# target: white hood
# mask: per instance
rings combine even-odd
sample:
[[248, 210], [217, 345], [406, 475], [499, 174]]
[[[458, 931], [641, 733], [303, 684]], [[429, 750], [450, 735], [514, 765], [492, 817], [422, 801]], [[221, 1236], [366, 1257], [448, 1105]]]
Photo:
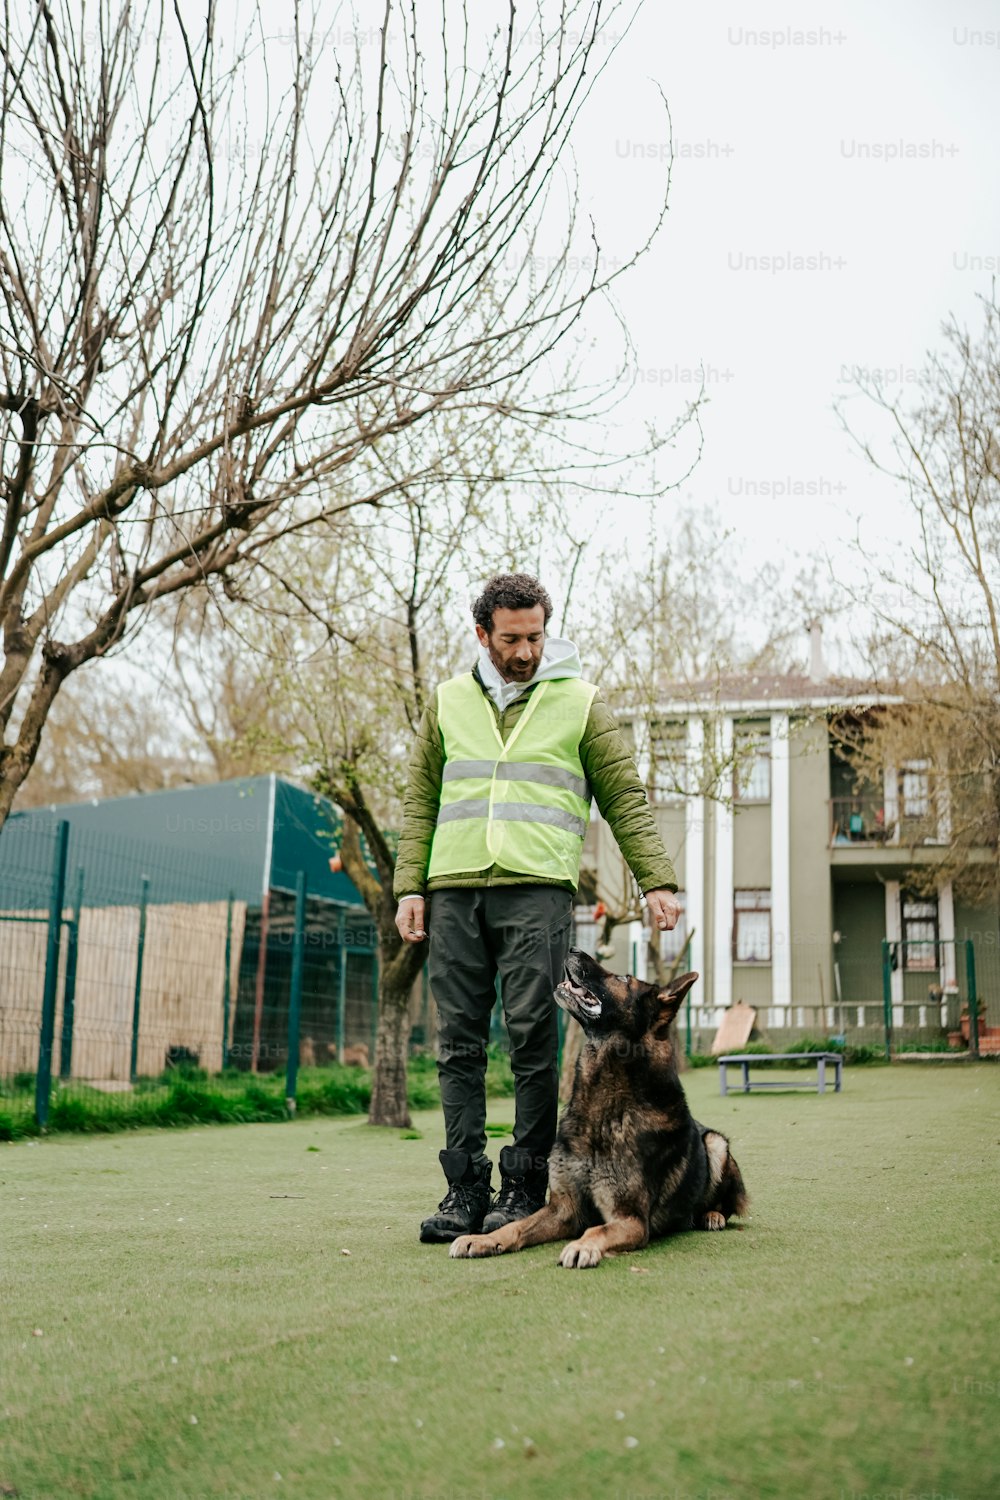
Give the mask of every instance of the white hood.
[[581, 676], [582, 670], [577, 648], [571, 641], [555, 637], [546, 637], [541, 660], [535, 673], [528, 683], [505, 682], [493, 663], [485, 646], [479, 646], [478, 670], [480, 678], [501, 713], [529, 687], [543, 681]]

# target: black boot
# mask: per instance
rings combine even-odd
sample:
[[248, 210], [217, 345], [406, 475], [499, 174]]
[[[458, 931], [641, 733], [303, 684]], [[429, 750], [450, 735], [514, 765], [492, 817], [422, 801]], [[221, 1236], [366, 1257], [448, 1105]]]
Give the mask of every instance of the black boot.
[[449, 1190], [439, 1205], [437, 1212], [421, 1222], [420, 1241], [437, 1243], [450, 1242], [462, 1235], [481, 1232], [484, 1217], [490, 1206], [491, 1165], [488, 1161], [477, 1167], [467, 1152], [447, 1149], [440, 1152], [439, 1158], [449, 1185]]
[[492, 1233], [507, 1224], [527, 1217], [545, 1205], [548, 1178], [547, 1163], [538, 1164], [539, 1159], [530, 1152], [514, 1146], [501, 1148], [500, 1157], [501, 1187], [494, 1206], [483, 1222], [483, 1233]]

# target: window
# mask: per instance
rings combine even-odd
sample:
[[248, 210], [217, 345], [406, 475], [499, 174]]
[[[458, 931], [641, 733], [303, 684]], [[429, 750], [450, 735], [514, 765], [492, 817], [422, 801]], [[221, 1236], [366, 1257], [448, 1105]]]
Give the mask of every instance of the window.
[[771, 959], [771, 892], [767, 890], [736, 890], [734, 894], [734, 959], [738, 962], [750, 962], [769, 963]]
[[687, 767], [687, 732], [685, 723], [651, 724], [650, 733], [650, 787], [656, 802], [661, 803], [680, 801], [687, 795], [688, 784]]
[[937, 901], [904, 896], [902, 907], [903, 967], [907, 970], [933, 971], [939, 968], [938, 945], [938, 910]]
[[660, 933], [660, 957], [669, 964], [675, 962], [683, 952], [688, 942], [686, 906], [686, 894], [679, 890], [674, 897], [682, 909], [674, 930]]
[[734, 797], [741, 802], [768, 802], [771, 795], [771, 775], [770, 738], [769, 731], [763, 727], [751, 725], [737, 725], [734, 737]]
[[900, 786], [901, 812], [903, 817], [922, 818], [928, 816], [930, 809], [930, 761], [925, 759], [906, 762], [900, 769]]

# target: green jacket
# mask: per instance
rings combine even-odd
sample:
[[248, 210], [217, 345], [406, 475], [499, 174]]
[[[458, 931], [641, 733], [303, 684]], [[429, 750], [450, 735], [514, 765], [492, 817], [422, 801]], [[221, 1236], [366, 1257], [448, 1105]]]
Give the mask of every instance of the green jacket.
[[[598, 695], [594, 700], [580, 747], [580, 758], [602, 817], [606, 820], [641, 890], [678, 888], [672, 863], [665, 849], [631, 755], [608, 705]], [[395, 899], [445, 888], [525, 884], [526, 876], [493, 866], [489, 869], [427, 880], [430, 851], [438, 813], [445, 756], [437, 718], [436, 695], [424, 710], [411, 759], [394, 880]], [[534, 689], [530, 687], [501, 713], [483, 687], [482, 691], [496, 717], [501, 736], [505, 743]], [[566, 881], [531, 879], [530, 883], [570, 887]]]

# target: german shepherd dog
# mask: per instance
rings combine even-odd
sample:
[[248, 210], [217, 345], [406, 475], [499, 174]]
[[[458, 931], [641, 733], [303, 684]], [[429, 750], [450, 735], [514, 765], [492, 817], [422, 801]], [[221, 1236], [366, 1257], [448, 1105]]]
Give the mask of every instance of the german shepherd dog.
[[584, 952], [573, 949], [567, 958], [564, 978], [554, 992], [558, 1004], [578, 1021], [586, 1034], [570, 1101], [562, 1114], [549, 1161], [549, 1201], [539, 1210], [492, 1233], [461, 1236], [451, 1244], [449, 1254], [454, 1258], [490, 1256], [568, 1238], [558, 1264], [579, 1269], [598, 1266], [603, 1256], [643, 1248], [650, 1239], [693, 1228], [721, 1230], [732, 1215], [744, 1216], [748, 1202], [741, 1174], [725, 1137], [693, 1120], [678, 1076], [670, 1030], [682, 1000], [699, 975], [687, 972], [661, 990], [654, 984], [610, 974]]

